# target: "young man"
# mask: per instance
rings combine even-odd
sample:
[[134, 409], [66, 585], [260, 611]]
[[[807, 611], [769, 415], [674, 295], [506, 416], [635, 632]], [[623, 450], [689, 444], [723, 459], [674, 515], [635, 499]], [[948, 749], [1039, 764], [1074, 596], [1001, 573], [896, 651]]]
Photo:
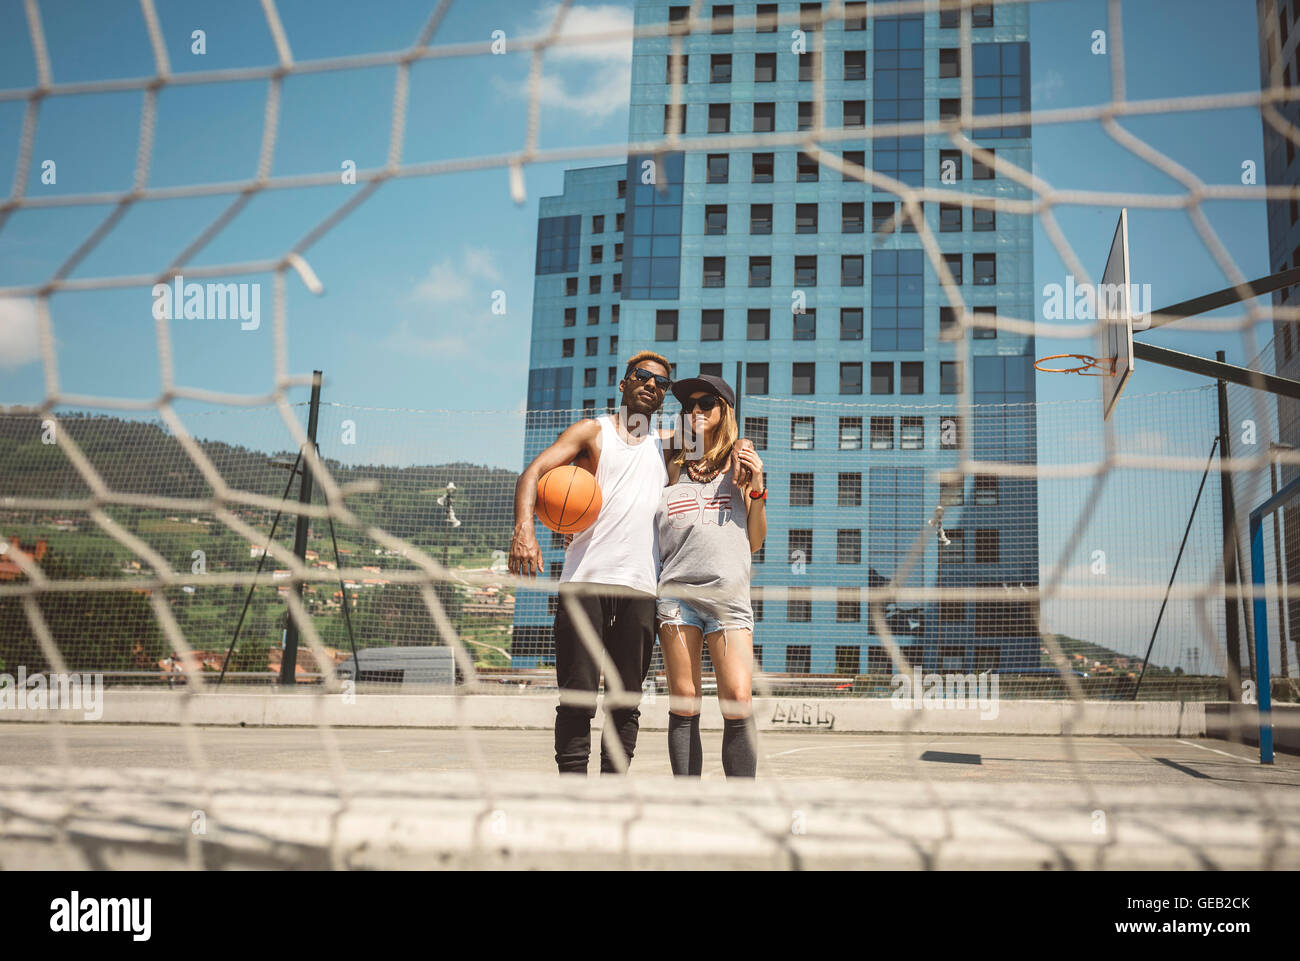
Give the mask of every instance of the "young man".
[[[561, 693], [555, 724], [555, 757], [560, 772], [586, 774], [590, 752], [590, 730], [600, 678], [600, 664], [583, 643], [569, 610], [570, 601], [580, 606], [596, 631], [627, 696], [627, 701], [608, 711], [629, 763], [635, 751], [639, 723], [639, 699], [654, 645], [656, 594], [659, 566], [655, 536], [655, 513], [667, 476], [663, 449], [672, 446], [673, 432], [658, 428], [655, 417], [671, 384], [669, 361], [657, 353], [642, 350], [629, 360], [620, 384], [621, 404], [618, 414], [578, 421], [530, 463], [516, 483], [515, 526], [509, 559], [510, 572], [531, 576], [545, 569], [534, 529], [537, 482], [548, 470], [575, 462], [593, 473], [602, 493], [601, 509], [593, 525], [573, 538], [566, 552], [554, 629], [557, 683]], [[614, 757], [602, 737], [601, 773], [617, 772]], [[616, 586], [618, 591], [601, 591], [600, 586]]]

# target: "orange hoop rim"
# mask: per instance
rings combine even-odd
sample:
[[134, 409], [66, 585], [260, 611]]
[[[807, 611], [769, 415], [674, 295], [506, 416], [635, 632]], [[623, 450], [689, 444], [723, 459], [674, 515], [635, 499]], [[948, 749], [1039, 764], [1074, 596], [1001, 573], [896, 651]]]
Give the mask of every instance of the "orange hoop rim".
[[[1090, 355], [1064, 353], [1064, 354], [1051, 355], [1038, 359], [1034, 365], [1036, 369], [1044, 372], [1067, 373], [1073, 373], [1090, 376], [1109, 376], [1113, 374], [1114, 359], [1099, 359]], [[1067, 358], [1073, 359], [1083, 362], [1077, 367], [1045, 367], [1041, 365], [1047, 361]], [[1101, 369], [1095, 372], [1090, 369], [1095, 367]]]

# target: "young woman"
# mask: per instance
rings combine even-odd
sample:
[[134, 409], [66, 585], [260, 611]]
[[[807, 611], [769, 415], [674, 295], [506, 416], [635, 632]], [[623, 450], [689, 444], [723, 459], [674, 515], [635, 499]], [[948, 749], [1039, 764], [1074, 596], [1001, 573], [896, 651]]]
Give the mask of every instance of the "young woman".
[[761, 548], [766, 532], [766, 489], [761, 461], [752, 447], [739, 448], [731, 458], [738, 434], [732, 390], [721, 378], [707, 375], [674, 383], [673, 392], [682, 405], [688, 444], [668, 461], [668, 486], [663, 489], [656, 516], [657, 542], [661, 560], [658, 603], [659, 639], [667, 673], [669, 692], [669, 752], [673, 774], [699, 776], [703, 764], [698, 718], [701, 706], [701, 663], [703, 644], [708, 642], [724, 721], [722, 759], [725, 775], [755, 777], [757, 744], [751, 712], [753, 615], [750, 600], [751, 553]]

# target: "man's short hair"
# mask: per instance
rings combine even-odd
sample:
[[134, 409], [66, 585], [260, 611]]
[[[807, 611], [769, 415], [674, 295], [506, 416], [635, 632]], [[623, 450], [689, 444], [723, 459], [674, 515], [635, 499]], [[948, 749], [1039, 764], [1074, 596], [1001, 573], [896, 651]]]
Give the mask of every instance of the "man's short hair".
[[637, 366], [646, 361], [651, 361], [659, 363], [671, 378], [673, 368], [666, 357], [656, 352], [649, 350], [644, 350], [635, 354], [628, 360], [623, 377], [625, 380]]

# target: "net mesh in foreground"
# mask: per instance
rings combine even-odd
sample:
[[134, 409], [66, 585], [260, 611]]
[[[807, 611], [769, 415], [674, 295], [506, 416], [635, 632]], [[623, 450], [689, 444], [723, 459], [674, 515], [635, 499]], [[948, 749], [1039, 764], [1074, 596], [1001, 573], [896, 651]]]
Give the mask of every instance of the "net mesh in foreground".
[[[16, 773], [4, 786], [4, 857], [111, 866], [154, 854], [194, 866], [251, 861], [345, 866], [365, 863], [365, 839], [406, 831], [367, 820], [400, 809], [424, 826], [378, 859], [500, 864], [483, 825], [551, 863], [579, 864], [591, 849], [633, 860], [667, 850], [730, 850], [750, 863], [838, 865], [856, 854], [888, 865], [974, 866], [975, 850], [1001, 837], [1016, 863], [1060, 859], [1086, 866], [1191, 865], [1290, 866], [1295, 809], [1253, 782], [1235, 802], [1184, 790], [1109, 788], [1078, 764], [1069, 712], [1061, 728], [1065, 783], [1028, 790], [933, 783], [920, 757], [921, 712], [903, 712], [901, 731], [919, 737], [902, 754], [915, 780], [871, 789], [876, 811], [861, 815], [863, 792], [848, 785], [671, 785], [636, 779], [590, 785], [505, 774], [486, 763], [468, 699], [546, 683], [546, 669], [516, 666], [545, 652], [520, 648], [515, 607], [554, 604], [552, 586], [508, 577], [499, 569], [514, 477], [461, 465], [308, 444], [298, 392], [309, 380], [288, 370], [286, 288], [295, 276], [311, 291], [321, 287], [307, 258], [315, 244], [389, 181], [504, 166], [521, 201], [527, 164], [707, 146], [672, 133], [660, 143], [539, 151], [538, 108], [545, 52], [580, 39], [560, 33], [570, 4], [560, 4], [553, 31], [514, 44], [535, 54], [530, 121], [517, 153], [411, 165], [402, 161], [411, 65], [426, 58], [486, 55], [490, 45], [434, 45], [448, 3], [438, 4], [412, 47], [379, 55], [297, 63], [273, 0], [261, 4], [278, 62], [254, 69], [178, 75], [171, 70], [152, 0], [140, 3], [155, 59], [153, 74], [136, 79], [60, 84], [53, 75], [37, 0], [24, 2], [39, 83], [0, 96], [25, 107], [14, 187], [0, 207], [0, 222], [65, 206], [108, 210], [79, 247], [50, 274], [0, 291], [33, 304], [41, 334], [46, 396], [5, 415], [4, 559], [13, 574], [0, 583], [6, 670], [104, 673], [116, 684], [165, 683], [171, 688], [188, 755], [180, 772], [74, 766], [67, 717], [50, 715], [54, 766]], [[1039, 447], [1021, 460], [982, 460], [972, 430], [956, 429], [949, 457], [890, 477], [889, 544], [863, 543], [814, 502], [805, 527], [784, 524], [754, 595], [796, 625], [813, 604], [836, 610], [833, 629], [809, 641], [808, 657], [756, 675], [757, 694], [779, 696], [888, 696], [916, 659], [910, 636], [921, 608], [938, 618], [970, 605], [950, 638], [1016, 629], [1024, 639], [1004, 697], [1134, 697], [1140, 672], [1148, 696], [1179, 701], [1223, 697], [1234, 683], [1222, 586], [1223, 544], [1215, 538], [1215, 484], [1195, 517], [1186, 564], [1173, 584], [1096, 582], [1079, 573], [1096, 559], [1086, 531], [1126, 479], [1156, 473], [1172, 492], [1162, 510], [1133, 517], [1129, 540], [1109, 549], [1122, 558], [1190, 514], [1203, 473], [1229, 470], [1243, 508], [1260, 502], [1274, 464], [1294, 461], [1264, 449], [1213, 460], [1214, 402], [1206, 390], [1125, 400], [1119, 429], [1101, 429], [1091, 405], [1034, 405]], [[83, 394], [61, 381], [52, 296], [259, 272], [272, 274], [273, 381], [257, 396], [199, 390], [174, 381], [170, 323], [155, 325], [163, 393], [155, 402]], [[278, 257], [203, 265], [199, 256], [259, 193], [337, 182], [337, 173], [272, 177], [283, 80], [301, 73], [390, 67], [396, 76], [386, 165], [357, 172], [358, 189]], [[1258, 93], [1127, 101], [1119, 2], [1110, 3], [1112, 98], [1089, 108], [974, 118], [970, 76], [964, 75], [959, 119], [868, 130], [879, 135], [938, 134], [1024, 189], [1029, 200], [944, 191], [941, 202], [1036, 218], [1074, 276], [1090, 277], [1052, 215], [1059, 203], [1168, 207], [1169, 198], [1058, 189], [980, 149], [963, 133], [983, 124], [1100, 122], [1117, 141], [1187, 186], [1176, 199], [1228, 279], [1246, 279], [1199, 209], [1209, 199], [1288, 198], [1290, 189], [1204, 185], [1122, 127], [1125, 116], [1234, 107], [1254, 108], [1291, 141], [1297, 134], [1275, 108], [1292, 94], [1279, 83]], [[367, 649], [437, 645], [454, 652], [459, 680], [450, 704], [470, 761], [466, 775], [361, 777], [347, 771], [325, 705], [350, 693], [337, 674], [358, 644], [354, 681], [384, 686], [384, 668], [364, 676]], [[251, 779], [216, 769], [207, 759], [194, 705], [223, 665], [234, 680], [271, 680], [284, 619], [294, 621], [305, 644], [301, 664], [327, 775]], [[149, 180], [159, 96], [171, 86], [265, 81], [265, 125], [256, 175], [246, 180], [153, 188]], [[41, 109], [52, 97], [135, 91], [143, 101], [134, 183], [115, 192], [42, 198], [27, 193]], [[909, 445], [952, 418], [1016, 426], [1024, 407], [976, 405], [967, 377], [949, 408], [924, 409], [760, 399], [743, 412], [772, 435], [790, 430], [791, 464], [774, 450], [771, 468], [803, 494], [797, 474], [817, 475], [816, 446], [794, 465], [795, 440], [810, 426], [841, 443]], [[1041, 525], [1023, 536], [1057, 540], [1018, 582], [917, 584], [908, 576], [929, 553], [1024, 551], [936, 513], [1036, 483]], [[77, 270], [129, 212], [158, 200], [229, 196], [227, 209], [150, 275], [82, 277]], [[958, 357], [967, 363], [977, 315], [968, 311], [919, 208], [941, 196], [864, 170], [861, 178], [896, 193], [956, 314]], [[1152, 624], [1152, 652], [1139, 660], [1044, 629], [1042, 611], [1085, 619], [1101, 604], [1123, 624]], [[287, 532], [269, 535], [300, 456], [316, 480], [311, 557], [294, 557]], [[509, 415], [386, 411], [380, 431], [472, 438], [477, 417], [509, 431]], [[181, 416], [178, 401], [256, 421], [257, 452], [209, 441], [200, 416]], [[837, 637], [856, 637], [870, 619], [884, 654], [841, 673]], [[1259, 306], [1199, 325], [1239, 336], [1252, 357]], [[838, 175], [846, 172], [816, 109], [806, 151]], [[1005, 330], [1060, 336], [1085, 332], [1028, 318], [998, 317]], [[319, 437], [339, 437], [365, 410], [330, 405]], [[867, 469], [857, 480], [836, 478], [835, 509], [848, 508], [874, 480]], [[1278, 437], [1269, 398], [1239, 392], [1263, 433]], [[222, 843], [192, 840], [196, 792]], [[1168, 448], [1154, 452], [1134, 427], [1142, 419], [1172, 431]], [[230, 664], [221, 649], [246, 605], [249, 633]], [[824, 551], [857, 574], [849, 584], [818, 575]], [[704, 799], [717, 797], [753, 814], [720, 822]], [[1288, 603], [1280, 567], [1267, 578], [1267, 600]], [[935, 10], [929, 3], [875, 7], [872, 16]], [[1275, 639], [1284, 684], [1300, 663]], [[757, 135], [728, 140], [734, 150], [785, 140]], [[812, 677], [813, 647], [838, 667]], [[1029, 806], [1020, 825], [1008, 824], [1011, 803]], [[800, 835], [791, 828], [798, 811], [815, 827]], [[1168, 598], [1161, 636], [1151, 615]], [[824, 3], [819, 17], [844, 16], [841, 6]], [[1245, 638], [1251, 626], [1243, 603], [1236, 607]], [[590, 624], [581, 624], [584, 644], [598, 647]], [[861, 568], [880, 557], [879, 581]], [[1096, 832], [1096, 811], [1112, 826]]]

